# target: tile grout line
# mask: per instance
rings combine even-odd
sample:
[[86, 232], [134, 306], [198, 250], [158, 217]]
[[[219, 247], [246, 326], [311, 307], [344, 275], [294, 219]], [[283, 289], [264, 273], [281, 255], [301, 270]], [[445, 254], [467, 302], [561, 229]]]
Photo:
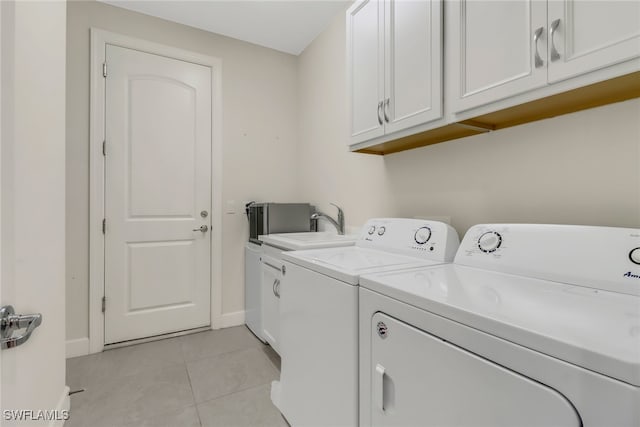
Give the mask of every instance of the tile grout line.
[[207, 404], [221, 399], [222, 398], [231, 396], [240, 393], [259, 388], [269, 384], [268, 382], [257, 385], [241, 389], [222, 395], [219, 396], [212, 399], [205, 400], [196, 404], [196, 406]]
[[264, 355], [264, 351], [260, 348], [256, 347], [246, 347], [244, 348], [243, 348], [227, 351], [220, 353], [213, 354], [206, 356], [199, 357], [191, 360], [184, 359], [187, 364], [201, 361], [205, 359], [215, 358], [221, 356], [228, 355], [232, 353], [235, 353], [243, 351], [251, 350], [253, 349], [261, 351]]
[[[198, 420], [200, 427], [202, 427], [202, 419], [199, 412], [198, 407], [196, 400], [191, 378], [187, 364], [186, 360], [184, 358], [184, 354], [183, 356], [183, 362], [184, 368], [187, 374], [187, 377], [193, 400], [194, 406], [196, 411], [196, 415], [198, 418]], [[182, 346], [181, 348], [181, 354], [182, 352]]]

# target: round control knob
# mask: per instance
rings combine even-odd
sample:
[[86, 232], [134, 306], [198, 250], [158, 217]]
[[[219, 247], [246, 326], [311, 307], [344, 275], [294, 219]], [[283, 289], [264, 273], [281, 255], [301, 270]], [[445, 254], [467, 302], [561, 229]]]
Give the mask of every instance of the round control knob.
[[386, 229], [386, 227], [382, 226], [378, 228], [378, 235], [381, 236], [385, 233]]
[[486, 253], [490, 253], [496, 251], [500, 246], [502, 242], [502, 238], [500, 234], [492, 231], [493, 232], [487, 232], [481, 235], [478, 241], [478, 246], [480, 250]]
[[375, 226], [371, 226], [368, 231], [368, 234], [371, 235], [375, 232], [376, 228]]
[[424, 244], [429, 241], [429, 240], [431, 236], [431, 230], [429, 227], [425, 226], [418, 229], [415, 234], [414, 237], [415, 242], [420, 245]]
[[629, 254], [629, 259], [635, 264], [640, 265], [640, 247], [638, 247], [633, 249], [632, 249]]

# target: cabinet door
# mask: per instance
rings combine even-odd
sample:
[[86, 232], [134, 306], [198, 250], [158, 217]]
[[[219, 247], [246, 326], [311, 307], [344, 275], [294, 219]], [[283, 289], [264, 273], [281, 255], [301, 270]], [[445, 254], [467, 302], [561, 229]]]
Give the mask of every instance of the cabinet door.
[[577, 427], [581, 425], [580, 419], [573, 406], [557, 391], [467, 351], [444, 340], [419, 330], [379, 312], [372, 316], [371, 331], [371, 422], [371, 426], [509, 426], [556, 426]]
[[350, 120], [351, 144], [368, 140], [384, 134], [384, 126], [381, 103], [384, 98], [383, 62], [384, 58], [383, 28], [384, 22], [383, 16], [384, 10], [383, 4], [375, 0], [362, 0], [355, 3], [347, 12], [347, 52], [350, 108], [351, 116]]
[[547, 85], [546, 52], [546, 1], [536, 0], [501, 1], [458, 0], [447, 3], [447, 36], [452, 43], [447, 45], [454, 57], [451, 63], [452, 105], [453, 112], [459, 112]]
[[549, 47], [549, 81], [553, 82], [601, 68], [634, 58], [640, 57], [640, 3], [636, 0], [564, 0], [550, 0], [548, 8]]
[[264, 262], [266, 256], [263, 256], [262, 271], [262, 317], [263, 337], [272, 348], [279, 354], [279, 298], [280, 272], [270, 265], [276, 265], [276, 260], [270, 259], [268, 264]]
[[262, 246], [252, 243], [247, 243], [245, 247], [245, 323], [250, 329], [260, 340], [264, 341], [262, 323], [262, 300], [261, 296], [262, 290], [261, 286], [262, 272], [262, 264], [260, 260], [262, 252]]
[[387, 122], [385, 132], [389, 133], [432, 121], [442, 116], [442, 0], [405, 1], [399, 0], [390, 0], [385, 3], [385, 81], [386, 95], [384, 107], [384, 117]]

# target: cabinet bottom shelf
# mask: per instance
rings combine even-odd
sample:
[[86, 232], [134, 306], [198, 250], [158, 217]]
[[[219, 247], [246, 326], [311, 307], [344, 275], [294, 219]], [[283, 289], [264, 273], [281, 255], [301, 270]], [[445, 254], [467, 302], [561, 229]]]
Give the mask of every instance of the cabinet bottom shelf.
[[605, 105], [640, 97], [640, 71], [532, 101], [456, 123], [452, 123], [441, 127], [357, 150], [355, 152], [370, 154], [384, 155], [416, 148], [514, 126]]

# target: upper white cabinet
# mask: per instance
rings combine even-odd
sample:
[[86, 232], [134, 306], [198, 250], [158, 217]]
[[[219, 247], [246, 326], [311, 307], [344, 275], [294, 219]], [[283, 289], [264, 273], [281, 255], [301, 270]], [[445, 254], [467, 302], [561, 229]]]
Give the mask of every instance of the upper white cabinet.
[[352, 143], [368, 140], [385, 134], [380, 104], [384, 97], [384, 10], [376, 0], [363, 0], [355, 3], [347, 12], [347, 56], [350, 85], [351, 119], [351, 131]]
[[521, 0], [507, 1], [473, 0], [452, 0], [445, 11], [447, 36], [451, 42], [447, 44], [448, 74], [451, 95], [448, 101], [452, 112], [457, 113], [487, 104], [640, 56], [640, 2], [633, 0]]
[[548, 70], [549, 82], [554, 82], [601, 68], [640, 56], [640, 2], [636, 0], [598, 0], [550, 0], [548, 5], [549, 65]]
[[347, 12], [347, 56], [350, 109], [350, 150], [373, 154], [386, 154], [504, 128], [634, 98], [640, 97], [640, 0], [357, 0]]
[[347, 12], [347, 57], [351, 108], [351, 145], [428, 122], [442, 117], [442, 5], [440, 0], [403, 1], [399, 0], [359, 0]]
[[547, 11], [546, 1], [534, 0], [494, 1], [460, 0], [447, 2], [446, 18], [447, 34], [451, 39], [447, 43], [447, 55], [451, 55], [447, 77], [453, 88], [453, 96], [450, 100], [452, 110], [456, 112], [462, 111], [539, 87], [547, 84], [546, 59], [547, 53], [545, 32]]

